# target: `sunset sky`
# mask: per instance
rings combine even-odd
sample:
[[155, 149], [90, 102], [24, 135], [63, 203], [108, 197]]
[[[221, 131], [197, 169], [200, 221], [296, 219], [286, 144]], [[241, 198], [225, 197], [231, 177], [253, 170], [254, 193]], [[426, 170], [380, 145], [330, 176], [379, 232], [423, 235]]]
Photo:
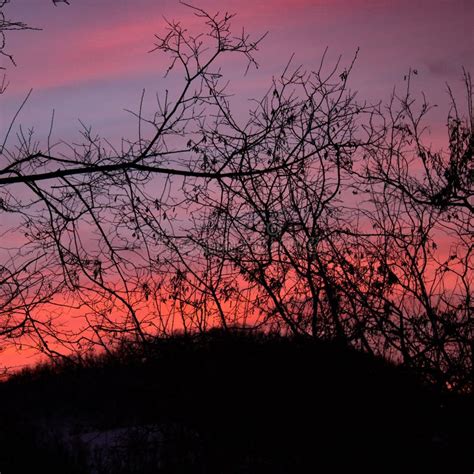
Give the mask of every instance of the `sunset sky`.
[[[197, 5], [211, 12], [221, 10], [238, 13], [234, 23], [237, 32], [243, 25], [254, 37], [269, 31], [256, 57], [261, 67], [244, 77], [245, 62], [232, 64], [228, 75], [245, 99], [260, 96], [265, 90], [272, 75], [280, 72], [291, 54], [295, 53], [294, 62], [311, 69], [317, 67], [325, 48], [329, 47], [328, 66], [341, 54], [343, 66], [349, 64], [358, 46], [360, 51], [350, 85], [364, 99], [386, 99], [394, 87], [403, 90], [403, 77], [411, 67], [419, 71], [415, 88], [424, 90], [431, 102], [441, 105], [432, 115], [433, 141], [437, 144], [442, 135], [447, 112], [446, 81], [461, 95], [462, 66], [472, 72], [474, 63], [474, 44], [472, 30], [474, 2], [468, 0], [202, 0]], [[113, 140], [135, 134], [136, 122], [123, 109], [137, 109], [141, 91], [145, 88], [150, 97], [164, 87], [163, 76], [167, 63], [165, 56], [147, 52], [153, 48], [154, 34], [163, 32], [164, 18], [180, 20], [187, 26], [197, 25], [189, 9], [174, 0], [71, 0], [70, 5], [34, 0], [13, 0], [6, 8], [6, 17], [43, 29], [41, 31], [13, 32], [8, 35], [8, 52], [14, 54], [18, 67], [9, 69], [10, 86], [2, 101], [0, 128], [4, 128], [31, 87], [34, 91], [18, 122], [29, 127], [33, 125], [40, 139], [47, 134], [51, 113], [54, 108], [56, 139], [74, 139], [80, 126], [77, 119], [95, 128], [98, 133]]]
[[[236, 92], [236, 113], [244, 113], [250, 99], [262, 96], [269, 87], [272, 76], [280, 73], [294, 52], [294, 64], [302, 64], [305, 69], [316, 69], [326, 48], [328, 69], [342, 55], [342, 67], [350, 64], [358, 47], [360, 51], [349, 84], [352, 90], [359, 91], [359, 99], [372, 101], [387, 100], [394, 88], [401, 92], [405, 86], [404, 77], [411, 67], [419, 72], [414, 79], [414, 92], [424, 91], [429, 101], [440, 106], [430, 114], [431, 140], [435, 146], [446, 145], [446, 117], [449, 110], [448, 83], [464, 105], [463, 68], [474, 73], [473, 0], [202, 0], [195, 4], [209, 12], [226, 11], [237, 14], [233, 24], [237, 33], [243, 27], [256, 38], [268, 31], [255, 57], [260, 67], [244, 74], [246, 65], [244, 60], [224, 64], [226, 76], [232, 83], [230, 90]], [[15, 124], [26, 129], [34, 127], [38, 139], [44, 141], [49, 132], [51, 114], [55, 111], [54, 140], [77, 141], [80, 121], [115, 143], [122, 137], [136, 138], [138, 122], [124, 109], [137, 110], [143, 88], [147, 92], [145, 110], [152, 110], [154, 94], [168, 87], [172, 91], [180, 86], [178, 74], [170, 85], [163, 77], [169, 62], [165, 55], [149, 52], [154, 47], [154, 33], [163, 34], [165, 25], [164, 18], [178, 20], [191, 28], [201, 28], [190, 10], [175, 0], [70, 0], [70, 6], [60, 3], [55, 7], [50, 0], [12, 0], [5, 10], [6, 19], [23, 22], [42, 31], [8, 32], [6, 50], [16, 58], [16, 68], [2, 58], [10, 84], [0, 99], [0, 132], [2, 136], [28, 92], [34, 91]], [[12, 353], [2, 355], [5, 366], [17, 357]], [[7, 146], [15, 147], [15, 137], [12, 133]]]
[[468, 414], [474, 406], [474, 358], [472, 300], [474, 284], [474, 0], [0, 0], [0, 472], [94, 473], [312, 473], [329, 463], [364, 472], [386, 472], [396, 460], [428, 472], [457, 472], [471, 462], [474, 433]]

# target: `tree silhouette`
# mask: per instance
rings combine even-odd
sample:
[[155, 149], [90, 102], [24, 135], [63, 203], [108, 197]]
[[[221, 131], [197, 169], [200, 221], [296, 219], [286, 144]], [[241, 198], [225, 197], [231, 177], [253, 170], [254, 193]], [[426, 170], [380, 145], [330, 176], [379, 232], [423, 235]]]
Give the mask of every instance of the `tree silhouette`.
[[[279, 77], [273, 78], [265, 95], [255, 100], [246, 117], [237, 116], [220, 65], [221, 56], [244, 56], [248, 67], [256, 66], [254, 55], [263, 36], [253, 41], [245, 32], [236, 36], [231, 29], [232, 14], [213, 14], [188, 5], [204, 25], [205, 33], [192, 35], [179, 22], [169, 21], [164, 36], [156, 36], [154, 52], [167, 54], [170, 71], [182, 73], [182, 86], [174, 97], [166, 90], [159, 95], [155, 112], [147, 115], [143, 110], [144, 94], [137, 112], [138, 136], [122, 140], [120, 150], [84, 125], [81, 144], [51, 141], [41, 144], [23, 133], [13, 148], [4, 137], [0, 175], [0, 211], [13, 219], [12, 231], [22, 241], [1, 265], [0, 334], [13, 343], [33, 346], [53, 357], [100, 347], [107, 351], [121, 338], [134, 339], [146, 348], [152, 336], [177, 331], [191, 332], [245, 325], [331, 341], [404, 363], [440, 386], [464, 392], [472, 390], [473, 372], [472, 271], [473, 121], [471, 76], [464, 74], [468, 100], [467, 119], [459, 112], [453, 93], [448, 122], [449, 151], [433, 151], [424, 141], [424, 123], [431, 106], [423, 100], [419, 107], [409, 88], [416, 70], [407, 75], [407, 89], [401, 97], [394, 94], [387, 106], [360, 102], [348, 86], [355, 59], [345, 67], [339, 61], [331, 68], [324, 56], [314, 72], [289, 62]], [[64, 326], [65, 318], [80, 311], [80, 325]], [[437, 241], [445, 239], [452, 245], [447, 259], [439, 249]]]

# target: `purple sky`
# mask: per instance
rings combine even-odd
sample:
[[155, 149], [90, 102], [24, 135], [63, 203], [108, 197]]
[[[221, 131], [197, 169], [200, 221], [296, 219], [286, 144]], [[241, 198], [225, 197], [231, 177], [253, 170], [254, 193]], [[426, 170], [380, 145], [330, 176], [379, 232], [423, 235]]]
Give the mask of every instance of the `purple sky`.
[[[165, 56], [146, 53], [153, 47], [154, 33], [163, 31], [163, 17], [181, 20], [192, 27], [196, 22], [189, 10], [174, 0], [71, 0], [71, 6], [60, 4], [55, 8], [49, 0], [12, 0], [6, 11], [6, 16], [42, 28], [42, 31], [14, 32], [8, 35], [8, 50], [15, 55], [18, 67], [9, 69], [10, 87], [1, 99], [0, 130], [4, 128], [29, 89], [34, 88], [33, 94], [19, 121], [25, 126], [34, 126], [39, 139], [47, 134], [52, 110], [56, 113], [55, 138], [73, 139], [77, 137], [78, 119], [95, 127], [97, 132], [114, 140], [135, 134], [135, 121], [123, 109], [136, 109], [142, 89], [146, 88], [149, 97], [166, 86], [163, 78], [166, 62]], [[349, 63], [357, 47], [361, 49], [350, 84], [352, 89], [359, 90], [361, 98], [386, 99], [394, 86], [403, 89], [403, 77], [410, 67], [418, 69], [415, 88], [423, 88], [431, 102], [441, 106], [431, 117], [435, 142], [442, 132], [447, 112], [446, 81], [461, 94], [462, 65], [472, 72], [474, 63], [474, 37], [472, 31], [474, 4], [471, 0], [202, 0], [198, 5], [210, 11], [227, 10], [238, 14], [234, 22], [237, 30], [243, 25], [254, 35], [270, 32], [257, 55], [261, 68], [243, 77], [244, 63], [237, 63], [227, 70], [244, 99], [259, 96], [266, 88], [272, 75], [279, 73], [291, 54], [295, 52], [295, 63], [300, 63], [309, 69], [316, 67], [325, 48], [329, 47], [329, 63], [339, 55], [343, 55], [343, 64]]]
[[[433, 143], [440, 144], [444, 139], [448, 100], [446, 82], [458, 93], [463, 106], [462, 66], [474, 73], [473, 0], [201, 0], [198, 5], [210, 12], [227, 10], [238, 14], [234, 22], [237, 32], [243, 25], [254, 36], [269, 32], [256, 57], [261, 67], [244, 76], [245, 63], [226, 63], [226, 71], [240, 95], [235, 100], [239, 114], [245, 110], [248, 98], [258, 97], [266, 91], [272, 76], [279, 74], [291, 55], [295, 53], [295, 64], [302, 64], [308, 69], [316, 68], [326, 47], [329, 47], [328, 61], [330, 66], [339, 55], [343, 55], [343, 65], [349, 64], [358, 46], [361, 50], [350, 83], [352, 89], [360, 91], [360, 99], [387, 99], [395, 86], [401, 92], [405, 84], [403, 78], [410, 67], [419, 71], [414, 84], [416, 90], [424, 90], [431, 102], [441, 105], [430, 115]], [[23, 21], [43, 31], [11, 32], [7, 37], [8, 52], [14, 54], [18, 67], [8, 67], [9, 88], [0, 98], [0, 132], [1, 136], [29, 90], [33, 87], [33, 94], [18, 120], [24, 127], [34, 127], [40, 140], [48, 134], [51, 114], [55, 109], [55, 139], [76, 140], [80, 126], [78, 119], [93, 126], [99, 134], [115, 142], [122, 137], [136, 137], [136, 121], [123, 109], [137, 109], [142, 89], [146, 89], [148, 98], [171, 84], [163, 79], [167, 64], [165, 56], [147, 53], [154, 45], [154, 33], [163, 33], [164, 17], [181, 20], [192, 28], [197, 25], [189, 10], [174, 0], [70, 0], [71, 6], [60, 4], [55, 8], [50, 0], [12, 0], [5, 12], [7, 18]], [[12, 365], [19, 357], [14, 351], [2, 353], [2, 363]], [[15, 146], [15, 138], [12, 134], [8, 146]]]

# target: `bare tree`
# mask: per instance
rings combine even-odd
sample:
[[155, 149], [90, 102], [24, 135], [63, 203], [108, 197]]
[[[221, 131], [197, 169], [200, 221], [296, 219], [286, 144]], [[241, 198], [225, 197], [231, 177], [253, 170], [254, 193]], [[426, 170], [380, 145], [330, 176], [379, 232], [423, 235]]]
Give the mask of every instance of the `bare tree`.
[[425, 144], [425, 117], [431, 108], [424, 97], [419, 107], [410, 90], [411, 74], [407, 75], [407, 91], [401, 98], [394, 95], [388, 107], [384, 125], [387, 131], [383, 140], [374, 148], [369, 150], [361, 184], [370, 186], [369, 194], [376, 212], [372, 214], [374, 223], [381, 231], [383, 238], [379, 246], [381, 257], [379, 264], [383, 275], [393, 275], [390, 291], [383, 299], [388, 317], [383, 320], [393, 329], [381, 331], [389, 345], [395, 346], [407, 364], [416, 365], [439, 384], [463, 390], [472, 385], [473, 354], [472, 350], [473, 330], [471, 293], [473, 260], [472, 225], [473, 209], [472, 205], [474, 182], [472, 152], [474, 142], [473, 131], [472, 86], [469, 74], [464, 72], [465, 89], [467, 93], [467, 111], [463, 118], [450, 88], [451, 106], [448, 116], [448, 150], [434, 151]]
[[[61, 308], [68, 305], [61, 300], [78, 297], [74, 305], [88, 306], [95, 315], [99, 304], [101, 314], [107, 311], [107, 301], [112, 301], [112, 306], [121, 305], [127, 314], [124, 326], [112, 324], [117, 332], [128, 332], [132, 327], [141, 339], [145, 338], [133, 304], [145, 269], [149, 271], [152, 259], [149, 240], [139, 249], [135, 239], [145, 238], [140, 212], [144, 209], [150, 215], [146, 219], [166, 218], [159, 209], [170, 197], [171, 177], [180, 178], [183, 185], [191, 179], [229, 179], [235, 176], [272, 173], [287, 165], [249, 167], [244, 158], [244, 151], [258, 145], [260, 138], [256, 136], [248, 143], [243, 143], [210, 167], [203, 166], [202, 137], [204, 111], [219, 109], [224, 90], [216, 91], [219, 77], [218, 60], [225, 54], [242, 54], [250, 66], [256, 64], [252, 55], [257, 49], [261, 38], [253, 41], [243, 32], [238, 36], [232, 36], [230, 29], [231, 14], [211, 15], [199, 9], [190, 7], [209, 29], [206, 37], [189, 35], [179, 23], [170, 22], [165, 37], [156, 36], [155, 51], [168, 54], [171, 62], [168, 71], [180, 66], [184, 76], [182, 87], [174, 99], [166, 92], [158, 99], [156, 112], [148, 119], [142, 115], [142, 103], [136, 115], [139, 125], [138, 137], [123, 140], [121, 150], [95, 135], [90, 128], [84, 127], [82, 144], [52, 142], [53, 122], [47, 142], [42, 144], [35, 141], [33, 135], [20, 132], [19, 143], [12, 148], [8, 147], [10, 127], [3, 141], [0, 177], [2, 212], [12, 215], [12, 231], [22, 235], [21, 245], [3, 268], [3, 319], [2, 332], [13, 337], [26, 331], [44, 349], [48, 347], [46, 335], [57, 342], [66, 343], [57, 327], [52, 329], [53, 316], [49, 314], [45, 320], [37, 320], [32, 311], [47, 302], [49, 313], [56, 303]], [[91, 241], [85, 243], [81, 229], [87, 229], [98, 236], [98, 249]], [[142, 193], [158, 186], [158, 193], [141, 200]], [[129, 257], [135, 253], [143, 264], [130, 265]], [[142, 131], [147, 127], [151, 132], [147, 138]], [[30, 277], [30, 271], [38, 275], [38, 281]], [[212, 93], [207, 89], [212, 83], [215, 87]], [[160, 182], [153, 181], [157, 176], [163, 177]], [[158, 213], [151, 214], [152, 206]]]
[[[449, 151], [432, 152], [424, 143], [424, 119], [430, 108], [424, 100], [418, 116], [409, 85], [405, 97], [393, 97], [386, 109], [358, 104], [345, 86], [349, 69], [339, 76], [334, 70], [326, 77], [319, 72], [307, 74], [296, 68], [291, 74], [288, 68], [251, 113], [250, 125], [273, 131], [247, 159], [276, 161], [297, 155], [296, 162], [271, 176], [240, 177], [202, 189], [191, 188], [195, 204], [204, 211], [193, 219], [194, 227], [190, 232], [168, 234], [173, 269], [181, 282], [173, 298], [180, 302], [176, 314], [193, 327], [204, 299], [208, 316], [226, 328], [226, 321], [249, 323], [337, 341], [402, 362], [420, 371], [426, 377], [444, 388], [466, 391], [472, 389], [472, 212], [470, 206], [472, 194], [472, 95], [469, 76], [465, 76], [468, 95], [468, 119], [448, 117]], [[222, 147], [217, 130], [205, 140], [211, 144], [210, 156]], [[225, 106], [219, 125], [229, 129], [230, 108]], [[449, 186], [443, 206], [434, 197]], [[446, 258], [436, 241], [451, 247]], [[222, 304], [231, 298], [230, 311], [222, 311]], [[454, 168], [459, 177], [451, 179]], [[453, 110], [458, 111], [453, 97]]]
[[[204, 23], [207, 34], [190, 34], [179, 22], [169, 22], [165, 36], [156, 36], [155, 51], [169, 55], [169, 73], [182, 73], [182, 88], [172, 97], [168, 90], [158, 95], [155, 111], [144, 114], [145, 92], [135, 114], [139, 134], [115, 146], [84, 125], [81, 144], [52, 141], [53, 127], [47, 142], [39, 145], [31, 134], [20, 133], [17, 145], [8, 147], [8, 133], [3, 142], [0, 175], [0, 211], [12, 221], [10, 235], [16, 236], [16, 248], [5, 249], [0, 274], [0, 335], [14, 343], [31, 345], [53, 356], [100, 346], [106, 350], [124, 336], [146, 346], [152, 335], [238, 325], [277, 330], [351, 346], [400, 361], [442, 386], [466, 392], [472, 388], [472, 252], [473, 128], [471, 76], [465, 73], [469, 109], [465, 120], [453, 99], [448, 122], [449, 150], [433, 151], [425, 144], [424, 125], [430, 106], [423, 100], [419, 110], [410, 90], [411, 73], [405, 95], [394, 95], [386, 107], [359, 102], [348, 84], [354, 61], [329, 67], [324, 56], [314, 72], [289, 63], [280, 76], [273, 78], [265, 95], [256, 100], [246, 116], [235, 115], [229, 84], [224, 81], [219, 59], [224, 55], [241, 55], [251, 67], [260, 41], [231, 31], [232, 14], [212, 14], [189, 6]], [[451, 243], [447, 257], [436, 241]]]

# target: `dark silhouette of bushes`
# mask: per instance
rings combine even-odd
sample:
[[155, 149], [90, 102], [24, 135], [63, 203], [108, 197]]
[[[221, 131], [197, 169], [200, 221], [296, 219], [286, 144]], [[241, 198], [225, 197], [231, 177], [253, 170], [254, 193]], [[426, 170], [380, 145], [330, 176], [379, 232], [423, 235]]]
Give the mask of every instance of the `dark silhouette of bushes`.
[[[229, 332], [213, 331], [197, 335], [180, 335], [154, 340], [145, 351], [125, 342], [111, 354], [65, 361], [54, 366], [45, 365], [23, 371], [0, 386], [2, 453], [0, 460], [3, 472], [27, 472], [27, 465], [41, 467], [41, 472], [191, 472], [196, 473], [313, 472], [327, 464], [376, 470], [383, 461], [383, 468], [407, 463], [429, 467], [435, 471], [441, 465], [453, 467], [467, 463], [473, 439], [467, 418], [473, 400], [441, 392], [422, 384], [410, 373], [385, 361], [333, 343], [316, 342], [310, 339], [233, 330]], [[119, 438], [104, 450], [92, 453], [83, 435], [93, 432], [96, 439], [106, 433]]]

